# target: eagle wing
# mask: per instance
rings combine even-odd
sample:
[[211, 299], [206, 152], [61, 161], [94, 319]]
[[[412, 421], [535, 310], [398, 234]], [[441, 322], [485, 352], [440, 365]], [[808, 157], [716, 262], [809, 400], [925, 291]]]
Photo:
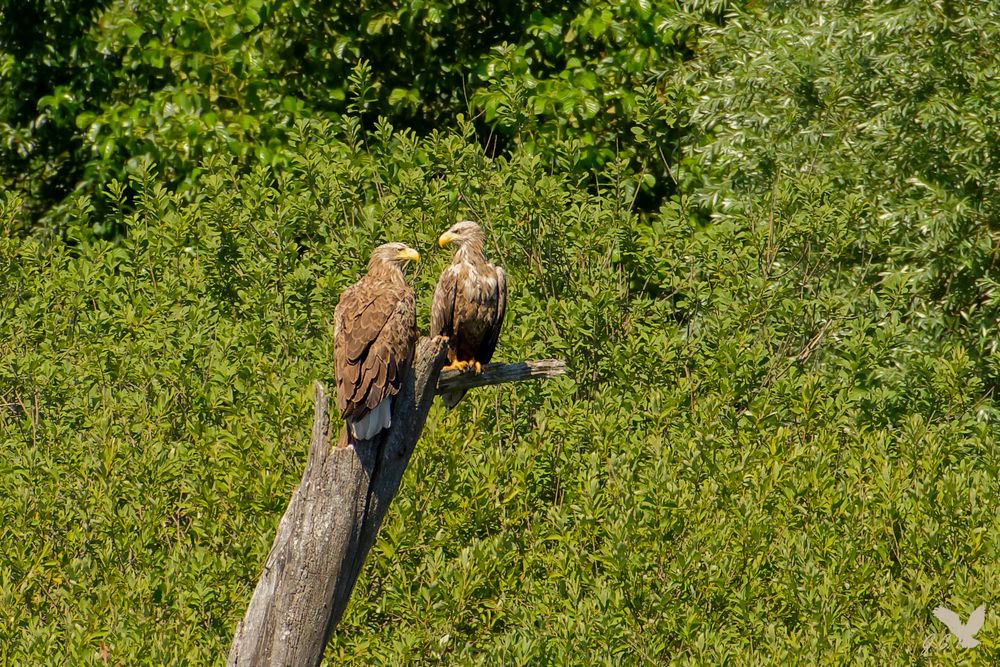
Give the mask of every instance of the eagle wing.
[[450, 265], [441, 275], [435, 289], [432, 301], [431, 316], [431, 337], [440, 335], [449, 336], [453, 334], [455, 322], [455, 309], [458, 287], [459, 271], [455, 265]]
[[335, 310], [335, 358], [337, 389], [337, 404], [342, 416], [355, 421], [362, 419], [387, 397], [397, 394], [401, 385], [403, 372], [410, 362], [416, 338], [415, 307], [413, 291], [406, 284], [372, 280], [366, 277], [344, 292]]
[[490, 266], [495, 275], [496, 286], [493, 311], [489, 327], [481, 343], [475, 358], [484, 364], [491, 360], [497, 345], [505, 316], [507, 296], [507, 283], [504, 268]]

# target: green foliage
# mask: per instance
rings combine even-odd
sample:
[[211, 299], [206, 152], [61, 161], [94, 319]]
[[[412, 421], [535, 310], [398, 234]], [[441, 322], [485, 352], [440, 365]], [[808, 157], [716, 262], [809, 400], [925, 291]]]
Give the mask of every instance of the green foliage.
[[946, 9], [918, 3], [888, 8], [879, 3], [858, 2], [820, 9], [796, 3], [769, 16], [748, 16], [707, 44], [704, 56], [692, 69], [692, 125], [705, 131], [692, 139], [700, 143], [685, 164], [684, 186], [715, 212], [739, 217], [756, 208], [758, 216], [774, 206], [800, 208], [804, 196], [838, 207], [862, 200], [868, 210], [856, 222], [857, 249], [850, 262], [859, 274], [872, 265], [881, 273], [871, 280], [908, 283], [911, 300], [906, 306], [908, 325], [926, 331], [920, 346], [935, 347], [942, 330], [958, 332], [990, 388], [998, 385], [994, 357], [1000, 316], [993, 273], [998, 252], [997, 225], [1000, 197], [997, 108], [1000, 92], [994, 73], [1000, 65], [1000, 58], [991, 46], [1000, 36], [991, 7], [975, 2], [949, 3]]
[[538, 152], [564, 170], [591, 173], [621, 155], [627, 156], [633, 172], [643, 174], [646, 189], [652, 189], [660, 179], [660, 196], [674, 189], [670, 169], [675, 160], [680, 134], [673, 104], [666, 103], [670, 90], [667, 79], [693, 50], [699, 21], [672, 2], [601, 0], [563, 8], [556, 13], [533, 11], [524, 41], [496, 45], [489, 56], [477, 66], [474, 81], [486, 84], [476, 89], [471, 101], [495, 129], [529, 151]]
[[108, 0], [6, 0], [0, 7], [0, 187], [16, 189], [27, 197], [25, 208], [19, 217], [18, 230], [42, 213], [43, 209], [63, 199], [81, 175], [83, 165], [71, 159], [83, 144], [75, 126], [75, 116], [83, 104], [84, 94], [100, 100], [111, 87], [111, 67], [105, 55], [98, 52], [86, 33], [94, 17], [108, 4]]
[[[18, 19], [0, 29], [0, 79], [8, 99], [0, 102], [0, 179], [28, 195], [28, 207], [17, 225], [61, 232], [70, 224], [75, 197], [96, 192], [112, 178], [126, 181], [126, 170], [146, 158], [160, 166], [159, 175], [177, 191], [191, 191], [202, 159], [217, 154], [237, 159], [244, 169], [256, 164], [287, 164], [288, 130], [297, 119], [335, 119], [350, 106], [369, 123], [380, 116], [424, 134], [462, 114], [477, 118], [480, 141], [503, 153], [512, 141], [591, 178], [618, 153], [626, 155], [654, 205], [674, 188], [669, 167], [675, 161], [679, 133], [672, 105], [661, 103], [673, 94], [662, 81], [691, 50], [703, 15], [719, 18], [722, 9], [695, 3], [690, 11], [665, 2], [599, 1], [584, 5], [470, 2], [345, 3], [296, 0], [252, 0], [242, 3], [108, 0], [77, 7], [51, 0], [24, 13], [30, 29]], [[363, 100], [352, 99], [350, 79], [360, 63], [371, 73]], [[126, 230], [98, 225], [94, 233], [110, 239]], [[498, 147], [494, 129], [507, 139]]]
[[[941, 337], [942, 356], [924, 354], [899, 307], [908, 303], [916, 284], [852, 273], [865, 201], [823, 203], [822, 191], [781, 191], [775, 201], [801, 201], [768, 217], [723, 218], [708, 226], [681, 199], [644, 224], [631, 213], [620, 162], [604, 173], [598, 194], [582, 193], [528, 152], [491, 160], [475, 142], [473, 127], [424, 139], [381, 122], [368, 134], [350, 117], [342, 125], [304, 124], [290, 132], [298, 157], [288, 169], [259, 167], [245, 174], [222, 158], [204, 164], [197, 205], [159, 185], [154, 164], [143, 163], [129, 175], [136, 210], [123, 206], [125, 184], [112, 180], [103, 195], [131, 232], [119, 244], [83, 239], [73, 246], [7, 238], [0, 259], [4, 281], [0, 386], [4, 387], [3, 521], [0, 608], [8, 622], [0, 643], [13, 662], [94, 660], [105, 648], [115, 661], [204, 662], [224, 651], [258, 574], [283, 507], [304, 463], [311, 380], [331, 381], [329, 313], [378, 240], [398, 237], [426, 251], [414, 280], [424, 329], [431, 289], [447, 257], [432, 250], [434, 237], [457, 217], [477, 217], [490, 229], [491, 253], [509, 269], [513, 292], [499, 359], [563, 356], [573, 367], [569, 379], [476, 392], [451, 414], [436, 407], [346, 616], [328, 651], [331, 660], [396, 663], [402, 654], [459, 662], [513, 663], [630, 661], [716, 663], [766, 655], [776, 663], [836, 661], [846, 654], [874, 663], [919, 662], [927, 636], [940, 631], [928, 610], [943, 602], [967, 613], [976, 604], [996, 605], [997, 518], [989, 499], [997, 496], [996, 411], [957, 335]], [[74, 213], [81, 231], [93, 224], [93, 201], [83, 198]], [[17, 199], [8, 195], [2, 211], [5, 224], [16, 217]], [[988, 625], [979, 656], [996, 650]]]
[[[433, 242], [455, 219], [476, 218], [489, 230], [489, 255], [509, 269], [512, 296], [497, 359], [565, 358], [568, 378], [473, 391], [454, 412], [435, 407], [328, 655], [330, 662], [500, 664], [995, 664], [1000, 653], [996, 627], [1000, 546], [995, 278], [995, 20], [978, 4], [782, 3], [735, 12], [728, 4], [591, 3], [538, 9], [502, 6], [480, 27], [477, 3], [346, 9], [292, 1], [209, 7], [165, 3], [106, 3], [97, 26], [56, 20], [67, 7], [49, 2], [36, 30], [69, 39], [22, 62], [3, 55], [4, 87], [26, 86], [30, 69], [100, 42], [113, 103], [50, 101], [42, 124], [3, 128], [42, 146], [39, 127], [100, 126], [86, 152], [108, 137], [113, 149], [86, 167], [93, 186], [63, 200], [64, 239], [20, 233], [42, 194], [20, 185], [0, 194], [0, 654], [9, 663], [206, 663], [225, 652], [304, 462], [311, 416], [310, 383], [332, 381], [330, 315], [342, 289], [356, 279], [375, 243], [404, 240], [425, 254], [412, 279], [425, 332], [431, 290], [448, 258]], [[985, 604], [988, 618], [976, 649], [959, 649], [930, 611], [941, 604], [967, 615]], [[484, 121], [512, 140], [505, 152], [481, 138]], [[58, 170], [62, 152], [28, 153], [24, 161]], [[661, 187], [667, 164], [678, 191], [662, 201], [643, 192]], [[4, 119], [31, 112], [0, 100]], [[191, 106], [161, 113], [183, 91]], [[423, 50], [388, 49], [425, 39]]]

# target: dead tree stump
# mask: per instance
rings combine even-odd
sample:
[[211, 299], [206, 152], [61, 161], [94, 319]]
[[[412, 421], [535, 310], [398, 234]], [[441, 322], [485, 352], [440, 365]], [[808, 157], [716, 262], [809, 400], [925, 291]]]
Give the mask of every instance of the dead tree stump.
[[[440, 388], [467, 388], [561, 375], [565, 364], [556, 360], [487, 365], [479, 375], [451, 371], [440, 373], [446, 357], [445, 338], [423, 338], [418, 341], [412, 368], [395, 400], [391, 427], [370, 440], [358, 442], [355, 446], [344, 446], [346, 431], [336, 415], [331, 419], [324, 387], [317, 382], [314, 389], [315, 414], [308, 457], [302, 480], [293, 493], [243, 619], [237, 626], [227, 665], [282, 666], [319, 665], [327, 642], [342, 616], [364, 562], [424, 426], [433, 399]], [[336, 443], [331, 440], [334, 429], [341, 434]]]

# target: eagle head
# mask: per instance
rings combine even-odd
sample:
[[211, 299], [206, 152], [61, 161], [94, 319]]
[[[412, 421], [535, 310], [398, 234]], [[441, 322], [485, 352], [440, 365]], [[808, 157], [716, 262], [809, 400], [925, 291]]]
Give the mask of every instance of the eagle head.
[[445, 247], [453, 243], [460, 248], [465, 245], [471, 242], [477, 242], [482, 243], [484, 239], [484, 234], [481, 228], [476, 223], [467, 220], [456, 223], [439, 237], [438, 241], [439, 247]]
[[394, 266], [402, 270], [406, 263], [411, 261], [419, 263], [420, 259], [420, 255], [417, 251], [403, 243], [399, 242], [391, 242], [376, 247], [372, 253], [369, 266], [384, 265]]

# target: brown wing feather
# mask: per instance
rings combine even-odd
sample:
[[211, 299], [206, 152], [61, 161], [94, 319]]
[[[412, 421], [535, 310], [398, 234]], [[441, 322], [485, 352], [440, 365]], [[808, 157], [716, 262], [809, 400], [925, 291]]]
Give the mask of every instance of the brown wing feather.
[[347, 329], [353, 334], [345, 339], [347, 357], [352, 363], [357, 362], [365, 356], [370, 346], [392, 313], [394, 299], [392, 294], [383, 293], [383, 288], [373, 281], [366, 281], [355, 286], [368, 288], [355, 290], [345, 307]]
[[489, 266], [494, 272], [497, 287], [493, 303], [494, 307], [489, 327], [476, 354], [476, 359], [483, 364], [487, 363], [491, 360], [496, 348], [505, 316], [507, 295], [507, 284], [505, 271], [500, 267]]
[[397, 369], [409, 365], [416, 339], [415, 307], [413, 290], [402, 281], [380, 281], [366, 277], [344, 292], [335, 312], [335, 361], [337, 381], [337, 404], [343, 418], [359, 420], [386, 397], [398, 393], [402, 379]]
[[432, 300], [431, 319], [431, 336], [453, 336], [454, 312], [457, 289], [457, 271], [455, 266], [451, 265], [443, 272], [436, 286]]

